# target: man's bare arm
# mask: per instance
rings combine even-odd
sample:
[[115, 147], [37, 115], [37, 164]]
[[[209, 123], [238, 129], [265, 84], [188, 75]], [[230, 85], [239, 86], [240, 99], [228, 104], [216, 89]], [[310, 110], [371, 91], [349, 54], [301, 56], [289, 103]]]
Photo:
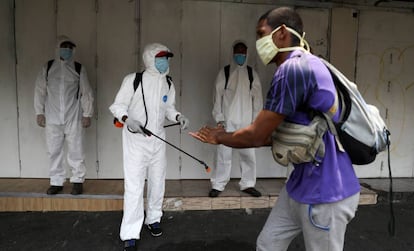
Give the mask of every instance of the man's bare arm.
[[234, 132], [226, 132], [221, 128], [202, 127], [198, 132], [190, 133], [191, 136], [203, 142], [213, 144], [223, 144], [230, 147], [237, 148], [245, 148], [265, 146], [270, 144], [270, 138], [272, 133], [278, 126], [284, 120], [285, 116], [268, 110], [262, 110], [258, 115], [253, 123], [250, 125]]

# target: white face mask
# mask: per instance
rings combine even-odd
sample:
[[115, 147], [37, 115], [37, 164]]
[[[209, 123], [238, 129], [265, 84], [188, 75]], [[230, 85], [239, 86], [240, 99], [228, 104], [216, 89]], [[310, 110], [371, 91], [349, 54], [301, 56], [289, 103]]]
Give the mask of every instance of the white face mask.
[[[262, 61], [265, 65], [269, 64], [273, 58], [277, 55], [278, 52], [283, 52], [296, 50], [298, 49], [306, 51], [309, 51], [309, 46], [306, 40], [304, 40], [305, 33], [304, 32], [302, 37], [294, 30], [288, 27], [286, 27], [286, 29], [300, 39], [300, 46], [288, 47], [283, 48], [279, 48], [274, 44], [273, 39], [272, 37], [275, 32], [279, 30], [282, 26], [280, 26], [275, 29], [268, 35], [265, 36], [261, 38], [256, 41], [256, 46], [257, 52]], [[306, 45], [307, 49], [304, 48]]]

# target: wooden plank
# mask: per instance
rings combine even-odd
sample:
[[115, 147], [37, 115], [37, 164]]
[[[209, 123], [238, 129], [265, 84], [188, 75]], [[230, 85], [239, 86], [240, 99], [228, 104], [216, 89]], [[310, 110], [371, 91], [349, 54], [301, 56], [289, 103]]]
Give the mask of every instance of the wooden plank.
[[8, 197], [1, 197], [0, 200], [0, 211], [23, 211], [23, 207], [24, 201], [23, 203], [24, 198]]
[[[0, 211], [112, 211], [123, 210], [123, 180], [89, 180], [84, 194], [76, 196], [70, 194], [71, 186], [66, 186], [64, 190], [65, 194], [49, 195], [45, 194], [43, 186], [35, 191], [35, 187], [41, 185], [48, 185], [48, 179], [0, 179]], [[169, 211], [194, 210], [230, 209], [245, 208], [262, 208], [273, 207], [278, 198], [279, 191], [283, 186], [285, 180], [273, 179], [259, 180], [259, 186], [264, 192], [262, 197], [256, 198], [240, 192], [237, 186], [237, 179], [230, 182], [234, 186], [229, 186], [218, 198], [211, 198], [207, 196], [206, 186], [210, 183], [206, 180], [166, 181], [166, 191], [171, 183], [176, 190], [165, 196], [162, 210]], [[361, 188], [360, 205], [377, 204], [377, 193], [362, 186]], [[191, 192], [183, 192], [192, 189]], [[146, 205], [146, 198], [143, 203]], [[11, 189], [7, 186], [14, 187]]]

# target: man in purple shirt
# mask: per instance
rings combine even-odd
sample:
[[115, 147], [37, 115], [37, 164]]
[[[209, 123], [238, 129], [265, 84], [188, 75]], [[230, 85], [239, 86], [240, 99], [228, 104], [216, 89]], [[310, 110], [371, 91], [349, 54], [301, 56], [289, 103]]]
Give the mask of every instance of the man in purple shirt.
[[[191, 135], [203, 142], [214, 144], [223, 144], [235, 148], [258, 147], [271, 144], [271, 134], [283, 120], [305, 125], [310, 123], [309, 111], [314, 110], [322, 112], [326, 112], [332, 108], [335, 100], [335, 89], [332, 77], [322, 61], [304, 49], [306, 42], [303, 38], [303, 25], [300, 16], [291, 8], [281, 7], [267, 12], [259, 20], [256, 30], [258, 39], [256, 43], [257, 52], [264, 64], [275, 63], [278, 67], [272, 81], [271, 87], [268, 92], [264, 108], [251, 125], [234, 132], [225, 132], [220, 128], [214, 128], [204, 127]], [[333, 135], [328, 131], [323, 138], [325, 145], [325, 155], [318, 166], [311, 162], [294, 165], [294, 169], [286, 185], [281, 191], [279, 197], [266, 222], [257, 240], [257, 250], [282, 251], [287, 250], [290, 243], [298, 234], [303, 233], [306, 250], [322, 251], [326, 250], [335, 251], [343, 250], [344, 238], [347, 225], [354, 216], [358, 205], [360, 188], [359, 183], [348, 155], [338, 149]], [[332, 119], [337, 120], [341, 106]]]

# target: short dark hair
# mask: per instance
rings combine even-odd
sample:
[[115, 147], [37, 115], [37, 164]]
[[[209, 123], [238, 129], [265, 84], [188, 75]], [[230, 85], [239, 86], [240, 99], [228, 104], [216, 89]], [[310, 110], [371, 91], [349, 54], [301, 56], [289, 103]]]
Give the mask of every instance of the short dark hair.
[[[301, 35], [302, 35], [303, 31], [303, 24], [302, 20], [300, 16], [294, 9], [287, 7], [280, 7], [268, 11], [259, 18], [259, 21], [264, 20], [266, 20], [268, 25], [274, 29], [284, 24], [288, 27], [293, 29]], [[292, 34], [292, 42], [295, 44], [299, 44], [299, 38]]]

